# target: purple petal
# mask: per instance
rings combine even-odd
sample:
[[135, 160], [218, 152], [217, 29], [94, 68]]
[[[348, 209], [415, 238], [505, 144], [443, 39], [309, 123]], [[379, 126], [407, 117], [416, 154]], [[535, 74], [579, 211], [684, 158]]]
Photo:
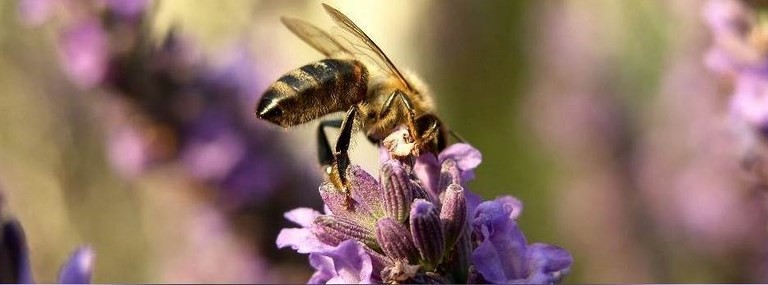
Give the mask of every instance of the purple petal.
[[483, 201], [482, 197], [481, 197], [477, 194], [464, 187], [464, 192], [467, 204], [467, 211], [468, 215], [472, 215], [475, 211], [476, 209]]
[[276, 240], [276, 244], [278, 248], [281, 248], [289, 246], [300, 253], [310, 253], [328, 248], [329, 246], [321, 242], [312, 232], [310, 228], [312, 225], [316, 217], [320, 215], [320, 213], [312, 209], [306, 208], [298, 208], [285, 213], [286, 218], [304, 227], [302, 228], [294, 228], [282, 229]]
[[67, 262], [61, 268], [59, 276], [59, 283], [64, 284], [83, 284], [90, 283], [93, 271], [95, 254], [91, 248], [87, 246], [84, 246], [77, 249], [71, 256]]
[[470, 145], [465, 143], [458, 143], [450, 146], [441, 152], [438, 156], [439, 160], [442, 161], [449, 159], [456, 161], [458, 167], [462, 172], [462, 180], [465, 182], [474, 179], [474, 169], [482, 162], [482, 155], [479, 150], [476, 149]]
[[519, 230], [515, 221], [510, 218], [510, 214], [505, 208], [504, 203], [496, 201], [487, 201], [480, 204], [475, 211], [473, 222], [474, 233], [481, 241], [480, 245], [472, 252], [472, 260], [478, 272], [482, 274], [485, 279], [492, 283], [507, 283], [508, 281], [527, 277], [528, 268], [526, 262], [526, 241], [523, 233]]
[[326, 248], [330, 246], [320, 241], [310, 229], [306, 228], [290, 228], [288, 229], [282, 229], [278, 235], [276, 242], [277, 248], [283, 248], [288, 246], [300, 253], [310, 253], [326, 249]]
[[370, 258], [361, 244], [352, 240], [348, 240], [335, 247], [322, 251], [311, 253], [309, 257], [310, 263], [317, 271], [307, 283], [314, 284], [322, 284], [326, 283], [339, 284], [358, 284], [363, 283], [367, 284], [371, 283], [372, 265]]
[[391, 159], [391, 155], [388, 149], [384, 145], [380, 145], [379, 149], [378, 147], [379, 155], [379, 162], [382, 163], [383, 163]]
[[328, 281], [336, 276], [336, 273], [333, 259], [332, 258], [321, 255], [310, 254], [310, 263], [312, 267], [316, 269], [316, 271], [310, 278], [307, 282], [307, 284], [324, 284], [328, 283]]
[[310, 208], [298, 208], [285, 213], [284, 216], [287, 219], [303, 227], [307, 228], [311, 227], [314, 221], [317, 217], [322, 214], [317, 211]]
[[100, 82], [105, 75], [107, 68], [108, 47], [107, 36], [97, 21], [84, 21], [68, 29], [61, 35], [60, 44], [59, 55], [62, 59], [64, 71], [68, 74], [72, 81], [79, 86], [85, 88], [92, 87]]
[[440, 190], [438, 187], [441, 164], [437, 157], [431, 153], [426, 153], [419, 156], [413, 168], [415, 173], [417, 177], [426, 188], [434, 195], [439, 194]]
[[530, 273], [525, 283], [548, 284], [559, 282], [562, 277], [568, 273], [573, 262], [573, 258], [569, 252], [562, 248], [544, 243], [536, 243], [528, 246], [528, 262]]
[[523, 205], [521, 201], [514, 197], [507, 195], [503, 196], [497, 197], [495, 201], [502, 204], [505, 212], [510, 219], [515, 219], [519, 216], [523, 209]]

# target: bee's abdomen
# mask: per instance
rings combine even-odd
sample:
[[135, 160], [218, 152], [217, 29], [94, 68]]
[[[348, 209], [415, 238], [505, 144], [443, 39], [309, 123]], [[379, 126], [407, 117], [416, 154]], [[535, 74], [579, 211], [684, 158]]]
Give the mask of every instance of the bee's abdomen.
[[286, 74], [272, 84], [264, 94], [255, 112], [259, 117], [285, 127], [304, 123], [330, 113], [346, 110], [350, 107], [365, 100], [367, 91], [368, 72], [361, 63], [355, 60], [326, 59], [303, 66]]

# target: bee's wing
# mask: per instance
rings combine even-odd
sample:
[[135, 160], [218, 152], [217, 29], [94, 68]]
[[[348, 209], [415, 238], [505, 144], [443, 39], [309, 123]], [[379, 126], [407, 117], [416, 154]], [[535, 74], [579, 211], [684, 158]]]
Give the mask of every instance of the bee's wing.
[[412, 90], [411, 86], [391, 61], [375, 43], [355, 24], [346, 16], [334, 8], [324, 3], [323, 6], [327, 12], [340, 28], [336, 42], [341, 44], [358, 59], [366, 60], [369, 63], [381, 69], [389, 75], [396, 77], [400, 81], [404, 88]]
[[297, 36], [308, 44], [328, 57], [337, 58], [353, 58], [354, 56], [352, 52], [341, 44], [329, 34], [325, 31], [305, 21], [294, 18], [282, 17], [281, 20], [283, 24]]

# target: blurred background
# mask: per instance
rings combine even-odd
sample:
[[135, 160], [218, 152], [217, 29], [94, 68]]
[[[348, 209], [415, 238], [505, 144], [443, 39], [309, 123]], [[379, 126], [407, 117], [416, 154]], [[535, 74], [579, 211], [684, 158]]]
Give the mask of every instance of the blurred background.
[[[273, 243], [280, 228], [290, 226], [281, 213], [300, 206], [321, 207], [316, 190], [322, 177], [316, 163], [315, 122], [285, 131], [257, 120], [251, 113], [262, 91], [284, 73], [322, 57], [281, 25], [279, 16], [299, 17], [324, 28], [333, 26], [319, 3], [307, 1], [88, 1], [0, 0], [0, 180], [5, 208], [24, 224], [36, 280], [51, 283], [70, 251], [80, 244], [91, 244], [96, 252], [95, 282], [304, 282], [311, 274], [306, 258], [288, 249], [277, 250]], [[488, 199], [507, 193], [520, 198], [526, 207], [519, 223], [530, 242], [548, 242], [571, 250], [576, 260], [566, 283], [673, 282], [768, 282], [768, 239], [765, 189], [740, 167], [743, 149], [725, 114], [729, 83], [706, 70], [702, 57], [712, 41], [702, 18], [702, 1], [465, 1], [327, 1], [357, 23], [399, 67], [416, 72], [430, 85], [443, 121], [484, 154], [471, 189]], [[351, 159], [373, 173], [377, 172], [377, 149], [359, 135]]]

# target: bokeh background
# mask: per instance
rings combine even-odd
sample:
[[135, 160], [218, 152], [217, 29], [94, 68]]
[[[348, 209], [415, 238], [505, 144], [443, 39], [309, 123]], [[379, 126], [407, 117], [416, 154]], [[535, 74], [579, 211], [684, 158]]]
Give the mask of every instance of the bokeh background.
[[[768, 280], [768, 240], [765, 189], [740, 167], [743, 147], [725, 112], [729, 83], [706, 70], [702, 56], [712, 41], [702, 18], [702, 1], [685, 0], [663, 1], [448, 1], [327, 1], [361, 26], [401, 68], [413, 70], [431, 86], [440, 116], [453, 129], [482, 152], [484, 159], [470, 188], [486, 198], [512, 193], [526, 204], [520, 223], [529, 240], [557, 244], [573, 252], [575, 262], [567, 283], [638, 282], [764, 282]], [[83, 86], [74, 81], [62, 62], [62, 31], [79, 12], [53, 12], [45, 22], [27, 14], [29, 1], [0, 0], [0, 180], [5, 208], [23, 223], [29, 243], [33, 270], [38, 281], [51, 282], [72, 248], [89, 243], [96, 251], [95, 282], [304, 282], [311, 273], [304, 256], [271, 247], [278, 229], [285, 226], [281, 212], [303, 205], [317, 207], [320, 172], [316, 165], [314, 133], [316, 122], [285, 131], [258, 121], [249, 113], [268, 84], [284, 73], [321, 57], [281, 25], [279, 16], [299, 17], [324, 28], [333, 26], [319, 3], [307, 1], [205, 1], [163, 0], [148, 4], [143, 36], [159, 43], [172, 31], [184, 36], [204, 66], [246, 65], [249, 72], [222, 73], [250, 86], [231, 110], [243, 112], [242, 122], [258, 138], [267, 138], [241, 157], [267, 165], [243, 179], [259, 181], [273, 178], [272, 167], [282, 169], [275, 189], [235, 200], [248, 200], [248, 206], [233, 206], [225, 196], [234, 195], [184, 169], [184, 158], [167, 158], [156, 166], [127, 174], [114, 157], [131, 156], [132, 144], [114, 133], [123, 124], [135, 125], [137, 111], [124, 112], [113, 89]], [[375, 174], [378, 150], [362, 137], [357, 137], [351, 159]], [[216, 151], [201, 164], [216, 163]], [[55, 1], [63, 7], [78, 1]], [[233, 57], [233, 49], [248, 56]]]

